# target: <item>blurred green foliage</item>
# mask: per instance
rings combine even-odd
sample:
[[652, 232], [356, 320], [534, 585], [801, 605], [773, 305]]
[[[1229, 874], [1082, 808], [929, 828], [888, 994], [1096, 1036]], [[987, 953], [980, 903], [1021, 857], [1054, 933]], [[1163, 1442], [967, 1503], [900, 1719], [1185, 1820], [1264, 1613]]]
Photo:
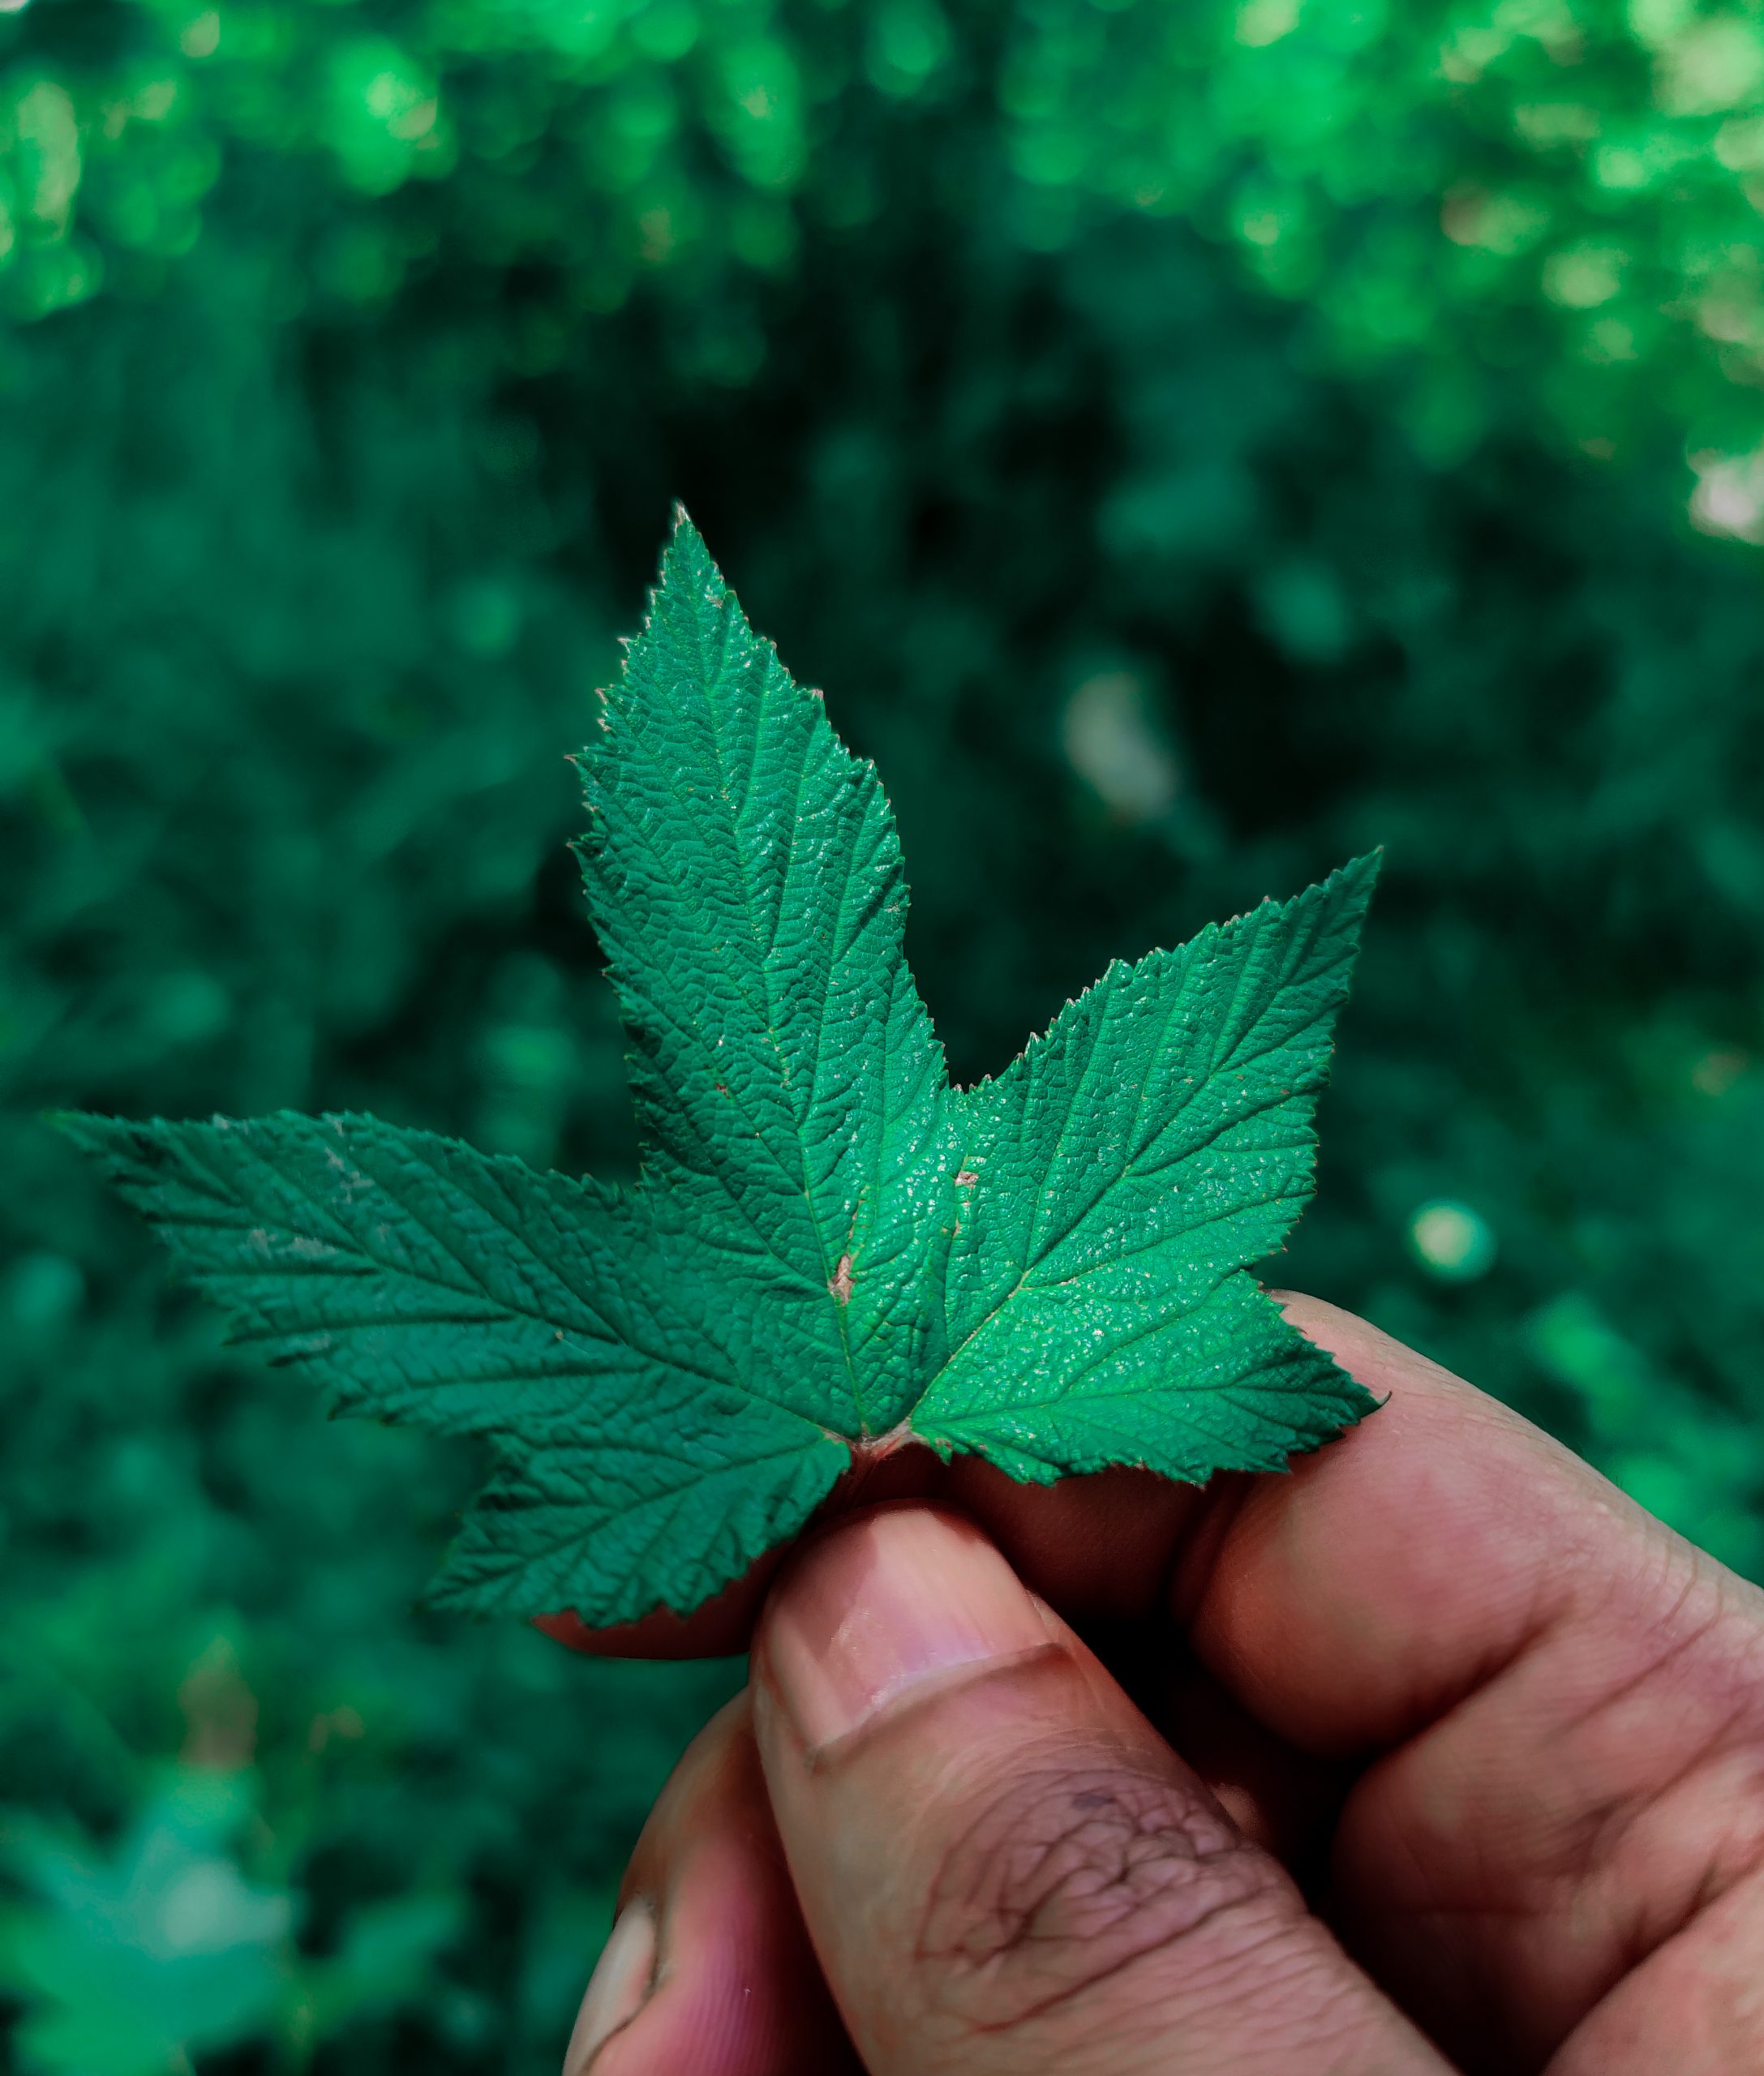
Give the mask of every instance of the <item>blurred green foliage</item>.
[[632, 1160], [618, 1036], [563, 846], [579, 817], [562, 754], [583, 736], [676, 494], [685, 496], [753, 616], [885, 773], [916, 889], [910, 950], [959, 1075], [992, 1070], [1096, 971], [1384, 842], [1389, 863], [1324, 1123], [1324, 1191], [1279, 1275], [1360, 1309], [1526, 1408], [1728, 1562], [1764, 1576], [1764, 19], [1749, 4], [1219, 0], [0, 0], [0, 1991], [15, 2014], [0, 2067], [53, 2074], [552, 2071], [646, 1799], [737, 1668], [594, 1667], [525, 1632], [440, 1623], [414, 1605], [474, 1468], [461, 1450], [319, 1422], [306, 1384], [227, 1356], [133, 1227], [36, 1119], [46, 1104], [174, 1113], [363, 1105], [542, 1160], [614, 1169]]

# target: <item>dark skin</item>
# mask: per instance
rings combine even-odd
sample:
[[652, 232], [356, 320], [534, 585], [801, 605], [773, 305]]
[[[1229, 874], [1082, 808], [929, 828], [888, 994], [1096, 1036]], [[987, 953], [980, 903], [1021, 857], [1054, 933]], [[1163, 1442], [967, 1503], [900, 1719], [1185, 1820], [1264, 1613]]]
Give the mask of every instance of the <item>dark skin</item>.
[[1526, 1422], [1358, 1320], [1311, 1300], [1285, 1298], [1291, 1319], [1388, 1404], [1286, 1477], [1219, 1478], [1201, 1492], [1127, 1471], [1037, 1489], [912, 1452], [872, 1469], [821, 1533], [697, 1614], [590, 1636], [566, 1618], [546, 1626], [579, 1647], [627, 1655], [753, 1650], [751, 1684], [696, 1740], [658, 1803], [626, 1876], [618, 1962], [598, 1980], [569, 2071], [601, 2076], [1713, 2076], [1764, 2070], [1764, 1595], [1681, 1541]]

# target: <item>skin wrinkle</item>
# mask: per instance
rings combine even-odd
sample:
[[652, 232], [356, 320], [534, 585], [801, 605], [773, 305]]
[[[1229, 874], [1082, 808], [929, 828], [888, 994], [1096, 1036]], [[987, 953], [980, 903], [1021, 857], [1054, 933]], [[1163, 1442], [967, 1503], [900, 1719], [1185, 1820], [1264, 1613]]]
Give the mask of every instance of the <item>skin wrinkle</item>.
[[[1565, 1843], [1570, 1870], [1591, 1873], [1612, 1866], [1635, 1832], [1650, 1815], [1661, 1809], [1679, 1790], [1689, 1785], [1722, 1755], [1722, 1744], [1728, 1732], [1744, 1718], [1744, 1710], [1736, 1710], [1712, 1728], [1706, 1739], [1697, 1744], [1672, 1774], [1650, 1786], [1638, 1802], [1633, 1795], [1620, 1790], [1590, 1804], [1579, 1821], [1569, 1827]], [[1706, 1870], [1701, 1880], [1707, 1881], [1711, 1870]]]
[[[1195, 1919], [1109, 1966], [1092, 1971], [1077, 1981], [1013, 2014], [1009, 2018], [987, 2023], [969, 2023], [968, 2030], [978, 2036], [1002, 2036], [1054, 2014], [1089, 1992], [1101, 1988], [1130, 1970], [1211, 1930], [1230, 1912], [1246, 1907], [1239, 1898], [1225, 1898], [1204, 1910]], [[1265, 1948], [1284, 1943], [1288, 1928], [1272, 1921], [1229, 1949], [1229, 1959], [1210, 1979], [1221, 1992], [1217, 2001], [1226, 2005], [1232, 2001], [1232, 1979], [1241, 1974], [1257, 1971], [1257, 1989], [1264, 1992], [1272, 1977], [1263, 1972]], [[1186, 2006], [1204, 2005], [1208, 2000], [1194, 1996], [1191, 1986], [1182, 2000]], [[1118, 2014], [1110, 2011], [1110, 2026], [1118, 2025]]]
[[[1706, 1865], [1673, 1908], [1669, 1898], [1645, 1898], [1629, 1907], [1633, 1931], [1621, 1949], [1623, 1958], [1617, 1979], [1683, 1930], [1764, 1863], [1764, 1739], [1753, 1735], [1757, 1761], [1753, 1795], [1759, 1812], [1744, 1842], [1734, 1839], [1729, 1821], [1718, 1819]], [[1650, 1820], [1659, 1816], [1672, 1832], [1681, 1836], [1685, 1825], [1670, 1808], [1673, 1799], [1732, 1753], [1728, 1735], [1747, 1716], [1743, 1705], [1730, 1711], [1671, 1778], [1655, 1785], [1640, 1800], [1617, 1796], [1601, 1809], [1585, 1851], [1589, 1872], [1612, 1871], [1619, 1902], [1626, 1887], [1615, 1865]], [[1734, 1806], [1717, 1788], [1714, 1799], [1723, 1808]], [[1645, 1861], [1649, 1857], [1645, 1842], [1635, 1846]]]
[[[1466, 1666], [1440, 1714], [1429, 1714], [1421, 1728], [1406, 1732], [1367, 1767], [1344, 1802], [1337, 1831], [1338, 1841], [1351, 1842], [1361, 1812], [1402, 1797], [1399, 1782], [1393, 1796], [1393, 1775], [1427, 1757], [1429, 1747], [1436, 1747], [1455, 1736], [1469, 1714], [1545, 1644], [1558, 1618], [1534, 1608], [1531, 1616], [1509, 1645]], [[1480, 1915], [1534, 1916], [1535, 1909], [1516, 1904], [1501, 1911], [1486, 1905], [1450, 1902], [1438, 1894], [1435, 1843], [1411, 1825], [1384, 1826], [1384, 1851], [1393, 1842], [1405, 1853], [1418, 1890], [1431, 1893], [1427, 1902], [1406, 1898], [1400, 1907], [1401, 1915], [1458, 1919]], [[1346, 1751], [1328, 1755], [1361, 1759], [1365, 1753]], [[1391, 1888], [1388, 1864], [1384, 1868], [1380, 1885]], [[1426, 1705], [1416, 1699], [1415, 1710]]]
[[[1546, 1640], [1550, 1631], [1572, 1623], [1573, 1613], [1554, 1598], [1555, 1580], [1541, 1571], [1526, 1582], [1523, 1612], [1515, 1612], [1508, 1636], [1491, 1636], [1480, 1651], [1459, 1656], [1450, 1679], [1437, 1679], [1426, 1688], [1411, 1685], [1394, 1722], [1384, 1736], [1370, 1744], [1361, 1739], [1344, 1744], [1328, 1738], [1307, 1740], [1305, 1747], [1324, 1756], [1369, 1758], [1388, 1764], [1423, 1734], [1431, 1735], [1444, 1729], [1464, 1707], [1491, 1688]], [[1214, 1584], [1211, 1578], [1200, 1581], [1195, 1595], [1195, 1608], [1203, 1608]], [[1223, 1549], [1214, 1552], [1214, 1564], [1219, 1563]]]
[[[1563, 1718], [1560, 1728], [1569, 1734], [1586, 1726], [1626, 1699], [1645, 1690], [1688, 1650], [1694, 1649], [1720, 1626], [1723, 1612], [1715, 1606], [1687, 1632], [1671, 1636], [1658, 1655], [1646, 1661], [1615, 1687], [1602, 1692], [1583, 1709]], [[1697, 1598], [1706, 1582], [1695, 1568], [1688, 1570], [1673, 1603], [1662, 1612], [1655, 1627], [1669, 1632], [1676, 1628], [1680, 1618]]]
[[1620, 2059], [1625, 2070], [1683, 2070], [1699, 2076], [1731, 2076], [1757, 2068], [1758, 2042], [1764, 2035], [1764, 2002], [1756, 1960], [1760, 1927], [1764, 1927], [1764, 1865], [1752, 1880], [1736, 1888], [1710, 1915], [1700, 1940], [1687, 1930], [1659, 1947], [1578, 2026], [1547, 2064], [1545, 2076], [1602, 2076]]
[[[1718, 1679], [1719, 1660], [1712, 1657], [1702, 1679], [1696, 1679], [1697, 1654], [1722, 1632], [1729, 1617], [1718, 1585], [1699, 1560], [1693, 1562], [1677, 1595], [1649, 1630], [1681, 1630], [1639, 1666], [1552, 1726], [1552, 1737], [1591, 1736], [1607, 1718], [1673, 1681], [1676, 1667], [1690, 1657], [1693, 1676], [1682, 1705], [1696, 1707], [1699, 1717], [1680, 1762], [1639, 1795], [1620, 1786], [1590, 1805], [1567, 1827], [1562, 1872], [1588, 1878], [1613, 1867], [1635, 1832], [1700, 1774], [1718, 1764], [1732, 1749], [1732, 1734], [1738, 1726], [1760, 1717], [1758, 1685], [1742, 1671]], [[1708, 1594], [1712, 1584], [1717, 1586], [1709, 1610], [1682, 1629], [1682, 1617], [1700, 1595]], [[1764, 1721], [1758, 1721], [1754, 1735], [1764, 1765]], [[1620, 1594], [1613, 1588], [1610, 1616], [1621, 1619]], [[1679, 1726], [1668, 1716], [1665, 1734], [1672, 1736]], [[1706, 1869], [1696, 1887], [1706, 1885], [1712, 1869]]]
[[[1364, 2052], [1363, 2010], [1356, 2010], [1356, 1984], [1346, 1971], [1331, 1974], [1324, 1963], [1327, 1949], [1281, 1937], [1284, 1928], [1271, 1923], [1264, 1937], [1246, 1940], [1219, 1962], [1204, 1985], [1185, 1985], [1184, 2014], [1254, 2006], [1258, 2011], [1259, 2045], [1264, 2049], [1277, 2044], [1282, 2032], [1309, 2074], [1318, 2051], [1333, 2044], [1331, 2035]], [[1343, 2065], [1365, 2076], [1363, 2063]]]
[[1290, 1928], [1280, 1921], [1283, 1885], [1275, 1867], [1194, 1795], [1137, 1770], [1126, 1757], [1101, 1766], [1048, 1767], [1015, 1774], [942, 1855], [912, 1957], [943, 1985], [938, 2003], [973, 2034], [1006, 2033], [1062, 2006], [1148, 1958], [1193, 1939], [1208, 1943], [1208, 1967], [1238, 1950], [1232, 1928], [1241, 1922], [1255, 1943]]
[[1764, 1870], [1764, 1739], [1748, 1747], [1750, 1762], [1747, 1773], [1749, 1804], [1756, 1816], [1750, 1834], [1742, 1847], [1735, 1838], [1731, 1825], [1724, 1826], [1720, 1843], [1737, 1856], [1723, 1858], [1708, 1869], [1695, 1894], [1694, 1909], [1697, 1912], [1722, 1899], [1733, 1888]]

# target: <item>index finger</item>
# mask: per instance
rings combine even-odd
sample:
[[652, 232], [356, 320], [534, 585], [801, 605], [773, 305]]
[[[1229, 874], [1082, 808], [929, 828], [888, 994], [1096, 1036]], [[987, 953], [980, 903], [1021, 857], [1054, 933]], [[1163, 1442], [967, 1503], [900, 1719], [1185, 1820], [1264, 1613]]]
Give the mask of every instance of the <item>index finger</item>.
[[1243, 1481], [1186, 1537], [1172, 1580], [1172, 1608], [1203, 1658], [1260, 1719], [1303, 1749], [1345, 1757], [1400, 1743], [1498, 1677], [1537, 1642], [1596, 1634], [1630, 1659], [1640, 1624], [1650, 1636], [1716, 1599], [1764, 1619], [1764, 1598], [1648, 1515], [1584, 1460], [1503, 1404], [1352, 1315], [1304, 1295], [1277, 1293], [1289, 1319], [1384, 1402], [1379, 1412], [1334, 1445], [1295, 1463], [1290, 1475]]
[[[1636, 1507], [1587, 1465], [1500, 1405], [1350, 1315], [1294, 1297], [1287, 1315], [1388, 1404], [1341, 1444], [1304, 1460], [1289, 1478], [1251, 1481], [1233, 1508], [1214, 1510], [1178, 1563], [1172, 1602], [1198, 1655], [1247, 1709], [1293, 1747], [1365, 1764], [1341, 1816], [1333, 1850], [1337, 1921], [1350, 1944], [1449, 2048], [1495, 2044], [1498, 2067], [1536, 2067], [1633, 1971], [1697, 1970], [1698, 1925], [1740, 1884], [1764, 1881], [1764, 1598]], [[1647, 1993], [1663, 2005], [1663, 1975]]]

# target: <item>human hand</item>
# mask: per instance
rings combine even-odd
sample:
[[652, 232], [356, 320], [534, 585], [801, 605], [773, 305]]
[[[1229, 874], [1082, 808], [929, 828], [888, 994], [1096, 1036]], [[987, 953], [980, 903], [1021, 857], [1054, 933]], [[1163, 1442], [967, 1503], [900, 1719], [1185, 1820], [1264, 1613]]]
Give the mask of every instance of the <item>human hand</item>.
[[684, 1757], [641, 1837], [566, 2067], [578, 2076], [1415, 2076], [1450, 2070], [1568, 2076], [1714, 2076], [1764, 2070], [1764, 1596], [1654, 1521], [1586, 1465], [1507, 1409], [1348, 1315], [1294, 1298], [1288, 1315], [1388, 1405], [1286, 1477], [1221, 1478], [1200, 1492], [1130, 1472], [1024, 1489], [972, 1462], [886, 1468], [912, 1496], [843, 1518], [787, 1563], [685, 1624], [666, 1617], [596, 1638], [548, 1624], [585, 1647], [655, 1653], [735, 1647], [758, 1606], [750, 1683]]

